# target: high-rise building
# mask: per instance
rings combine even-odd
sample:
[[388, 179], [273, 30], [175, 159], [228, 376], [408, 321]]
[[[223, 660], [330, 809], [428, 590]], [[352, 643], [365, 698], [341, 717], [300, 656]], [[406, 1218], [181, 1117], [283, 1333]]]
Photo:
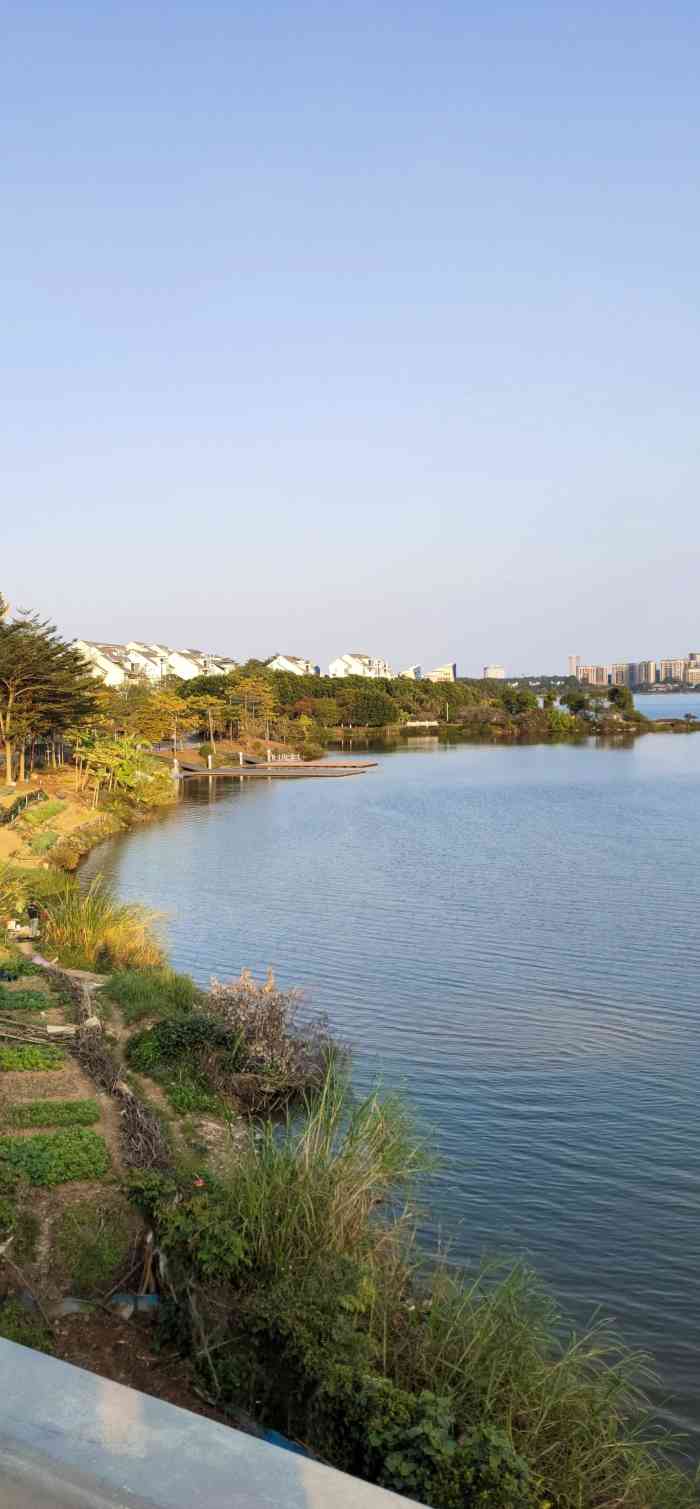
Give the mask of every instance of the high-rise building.
[[611, 666], [581, 665], [578, 671], [578, 678], [581, 683], [592, 685], [606, 686], [610, 684]]
[[660, 678], [662, 682], [671, 681], [681, 681], [685, 680], [686, 663], [684, 659], [668, 659], [660, 661]]
[[497, 664], [490, 664], [483, 667], [483, 678], [489, 680], [505, 680], [505, 669], [503, 665]]
[[638, 663], [637, 670], [637, 685], [653, 685], [656, 681], [656, 662], [653, 660], [646, 660]]
[[581, 657], [577, 655], [569, 655], [567, 665], [567, 673], [569, 677], [577, 677], [579, 668], [581, 664]]

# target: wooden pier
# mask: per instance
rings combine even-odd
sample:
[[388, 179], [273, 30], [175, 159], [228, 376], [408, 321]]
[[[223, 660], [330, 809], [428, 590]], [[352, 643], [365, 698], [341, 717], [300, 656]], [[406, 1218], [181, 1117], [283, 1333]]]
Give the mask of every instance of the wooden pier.
[[180, 760], [177, 774], [181, 780], [197, 778], [282, 779], [324, 778], [339, 778], [360, 774], [377, 767], [378, 762], [332, 762], [274, 761], [214, 768], [195, 766]]

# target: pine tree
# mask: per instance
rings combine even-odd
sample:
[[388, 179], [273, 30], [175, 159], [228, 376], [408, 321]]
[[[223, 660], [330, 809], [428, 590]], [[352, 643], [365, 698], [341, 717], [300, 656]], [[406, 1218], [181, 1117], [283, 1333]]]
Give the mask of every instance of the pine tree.
[[96, 705], [96, 688], [94, 679], [78, 651], [61, 639], [55, 626], [47, 621], [41, 621], [36, 614], [23, 614], [10, 622], [0, 621], [0, 738], [4, 746], [6, 779], [9, 784], [13, 780], [14, 757], [18, 748], [20, 759], [20, 779], [23, 774], [25, 745], [33, 739], [55, 735], [91, 715]]

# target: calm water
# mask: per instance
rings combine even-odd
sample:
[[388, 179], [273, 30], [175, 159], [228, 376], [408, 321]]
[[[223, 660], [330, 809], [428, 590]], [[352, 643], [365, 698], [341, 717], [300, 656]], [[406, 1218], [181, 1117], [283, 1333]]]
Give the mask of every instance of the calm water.
[[637, 708], [649, 718], [683, 718], [686, 714], [690, 714], [695, 718], [700, 717], [700, 693], [659, 693], [639, 694], [634, 697]]
[[431, 1191], [436, 1222], [461, 1256], [526, 1253], [579, 1319], [600, 1302], [630, 1340], [652, 1349], [673, 1399], [673, 1422], [700, 1434], [700, 1139], [698, 1113], [698, 1021], [700, 1014], [700, 736], [659, 735], [626, 748], [434, 746], [380, 756], [380, 769], [349, 780], [278, 783], [192, 782], [177, 814], [93, 853], [85, 873], [104, 868], [120, 895], [144, 900], [168, 912], [168, 941], [174, 964], [204, 981], [273, 966], [281, 982], [301, 984], [355, 1048], [355, 1078], [403, 1085], [420, 1116], [435, 1127], [445, 1164]]

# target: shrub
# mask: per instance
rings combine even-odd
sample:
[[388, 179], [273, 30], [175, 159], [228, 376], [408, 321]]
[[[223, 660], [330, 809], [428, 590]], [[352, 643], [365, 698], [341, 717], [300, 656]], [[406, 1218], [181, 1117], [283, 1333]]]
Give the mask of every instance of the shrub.
[[56, 1048], [32, 1044], [16, 1043], [14, 1044], [0, 1044], [0, 1071], [12, 1072], [17, 1071], [50, 1071], [63, 1069], [66, 1059]]
[[35, 1126], [87, 1126], [95, 1124], [100, 1118], [100, 1109], [96, 1101], [88, 1099], [70, 1101], [56, 1100], [26, 1102], [9, 1107], [5, 1120], [6, 1124], [19, 1128], [29, 1128]]
[[238, 979], [225, 985], [213, 980], [206, 1001], [208, 1009], [222, 1020], [239, 1040], [241, 1068], [248, 1074], [264, 1076], [270, 1087], [278, 1087], [281, 1099], [292, 1098], [320, 1085], [334, 1056], [342, 1056], [342, 1051], [332, 1043], [326, 1017], [320, 1016], [300, 1022], [302, 998], [298, 991], [278, 989], [271, 971], [263, 985], [256, 982], [247, 970]]
[[7, 1168], [16, 1170], [24, 1175], [32, 1185], [50, 1186], [75, 1180], [100, 1179], [108, 1170], [110, 1161], [104, 1139], [92, 1130], [80, 1128], [48, 1134], [39, 1134], [26, 1138], [0, 1137], [0, 1161]]
[[66, 879], [60, 889], [46, 900], [42, 932], [46, 948], [55, 950], [64, 965], [88, 969], [141, 967], [159, 965], [163, 952], [150, 931], [156, 916], [140, 907], [116, 901], [103, 886], [99, 876], [84, 893], [74, 881]]
[[3, 861], [0, 865], [0, 918], [4, 919], [21, 914], [26, 906], [28, 893], [28, 878], [26, 873]]
[[325, 748], [321, 743], [311, 740], [305, 742], [298, 751], [300, 759], [305, 762], [314, 762], [320, 760], [325, 753]]
[[120, 1006], [126, 1023], [130, 1025], [147, 1018], [163, 1017], [189, 1011], [202, 994], [191, 979], [166, 968], [143, 968], [118, 971], [110, 977], [107, 991], [110, 999]]
[[54, 1350], [52, 1335], [45, 1323], [36, 1313], [26, 1310], [17, 1299], [8, 1299], [0, 1308], [0, 1336], [10, 1341], [42, 1352], [51, 1354]]
[[120, 1275], [127, 1277], [130, 1257], [136, 1232], [136, 1221], [122, 1199], [112, 1197], [78, 1202], [67, 1206], [62, 1213], [55, 1233], [55, 1250], [70, 1277], [74, 1291], [78, 1294], [87, 1297], [103, 1294]]
[[51, 1003], [51, 999], [45, 992], [28, 990], [8, 990], [0, 987], [0, 1010], [5, 1011], [18, 1011], [35, 1012], [45, 1010]]

